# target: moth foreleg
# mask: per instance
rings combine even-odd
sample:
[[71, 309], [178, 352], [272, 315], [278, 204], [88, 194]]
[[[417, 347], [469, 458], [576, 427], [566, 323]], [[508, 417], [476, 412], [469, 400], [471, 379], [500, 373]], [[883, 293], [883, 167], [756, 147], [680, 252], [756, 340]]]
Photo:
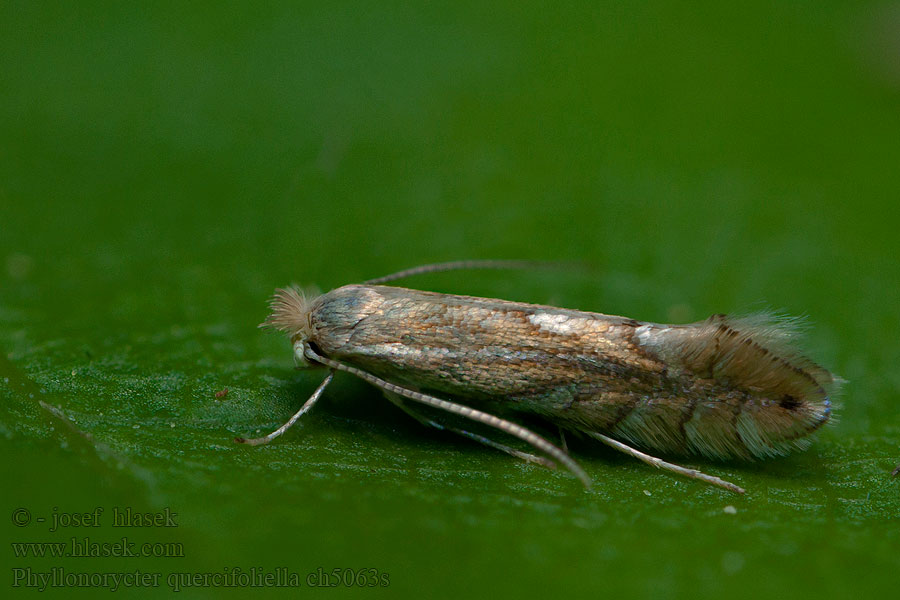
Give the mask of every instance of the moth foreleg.
[[262, 437], [249, 439], [241, 437], [234, 438], [235, 442], [253, 446], [267, 444], [277, 437], [281, 435], [288, 429], [293, 426], [296, 421], [313, 407], [322, 395], [325, 389], [333, 379], [334, 371], [332, 370], [317, 388], [312, 395], [296, 413], [285, 423], [280, 427], [271, 433]]

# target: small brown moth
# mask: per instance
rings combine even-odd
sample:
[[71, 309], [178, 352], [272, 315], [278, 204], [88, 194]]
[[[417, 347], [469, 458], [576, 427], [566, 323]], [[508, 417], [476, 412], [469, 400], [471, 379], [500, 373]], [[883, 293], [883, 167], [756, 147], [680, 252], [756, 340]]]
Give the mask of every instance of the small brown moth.
[[[807, 446], [811, 434], [831, 418], [830, 394], [839, 379], [800, 354], [793, 346], [795, 332], [790, 322], [765, 315], [741, 318], [715, 315], [704, 321], [681, 325], [662, 325], [616, 316], [508, 301], [437, 293], [380, 285], [410, 275], [451, 269], [522, 266], [504, 261], [463, 261], [420, 267], [308, 298], [295, 288], [278, 290], [271, 302], [272, 313], [263, 325], [289, 334], [299, 366], [326, 366], [330, 372], [301, 409], [283, 426], [263, 438], [235, 440], [253, 445], [268, 443], [292, 426], [320, 397], [336, 371], [346, 371], [382, 389], [391, 401], [424, 424], [455, 432], [528, 461], [553, 467], [558, 460], [589, 487], [590, 479], [568, 453], [532, 431], [497, 414], [538, 416], [566, 430], [585, 434], [648, 464], [740, 493], [745, 491], [733, 483], [661, 460], [632, 446], [667, 454], [693, 454], [715, 459], [774, 457]], [[466, 418], [523, 440], [553, 460], [526, 453], [462, 428]]]

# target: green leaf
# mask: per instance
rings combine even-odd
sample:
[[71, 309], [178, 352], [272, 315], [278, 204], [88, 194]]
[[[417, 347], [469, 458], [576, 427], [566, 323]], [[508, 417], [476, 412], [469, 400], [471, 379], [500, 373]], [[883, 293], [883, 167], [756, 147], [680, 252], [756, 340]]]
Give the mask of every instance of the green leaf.
[[[896, 69], [896, 11], [877, 3], [678, 7], [664, 3], [348, 5], [146, 6], [131, 3], [81, 2], [63, 6], [25, 3], [0, 7], [0, 416], [8, 586], [43, 587], [39, 574], [56, 573], [55, 593], [95, 597], [112, 575], [78, 584], [78, 574], [144, 572], [150, 579], [121, 585], [120, 593], [169, 595], [175, 587], [196, 598], [259, 592], [297, 594], [264, 582], [266, 574], [353, 593], [359, 581], [405, 596], [723, 598], [886, 596], [900, 564], [900, 479], [889, 474], [900, 460], [898, 264], [900, 99]], [[747, 488], [743, 497], [659, 472], [588, 440], [570, 440], [570, 450], [596, 482], [589, 492], [568, 474], [530, 465], [456, 437], [423, 428], [362, 383], [340, 374], [317, 406], [274, 444], [250, 448], [232, 438], [264, 434], [283, 423], [315, 389], [323, 373], [295, 370], [287, 339], [258, 329], [273, 289], [293, 282], [328, 289], [429, 262], [481, 258], [573, 261], [585, 268], [527, 272], [460, 272], [423, 276], [407, 283], [425, 289], [544, 303], [660, 322], [686, 321], [769, 308], [807, 317], [806, 351], [846, 380], [832, 423], [805, 454], [754, 464], [681, 461]], [[16, 555], [29, 542], [115, 544], [123, 539], [167, 556], [40, 557]], [[114, 517], [131, 513], [173, 512], [177, 527], [114, 527]]]

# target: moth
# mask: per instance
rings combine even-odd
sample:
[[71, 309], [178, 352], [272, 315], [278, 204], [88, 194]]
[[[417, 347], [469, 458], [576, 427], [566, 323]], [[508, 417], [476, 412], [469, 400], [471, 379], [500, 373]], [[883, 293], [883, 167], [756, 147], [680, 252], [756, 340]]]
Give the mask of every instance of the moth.
[[[796, 330], [791, 321], [764, 315], [736, 318], [718, 314], [700, 322], [678, 325], [650, 323], [624, 317], [496, 299], [446, 294], [382, 285], [415, 274], [459, 268], [510, 267], [507, 261], [464, 261], [419, 267], [310, 297], [295, 288], [277, 290], [271, 302], [271, 314], [262, 325], [288, 334], [299, 366], [328, 368], [330, 372], [299, 411], [287, 423], [263, 438], [235, 440], [250, 445], [266, 444], [283, 433], [317, 402], [337, 371], [345, 371], [380, 388], [389, 400], [425, 425], [452, 431], [525, 460], [553, 468], [560, 462], [589, 488], [591, 479], [567, 451], [511, 419], [520, 414], [541, 418], [565, 431], [581, 433], [653, 466], [743, 494], [745, 490], [723, 479], [662, 460], [651, 454], [698, 455], [712, 459], [764, 459], [807, 447], [813, 433], [831, 419], [831, 396], [840, 380], [795, 349]], [[528, 453], [471, 430], [470, 421], [520, 439], [545, 456]]]

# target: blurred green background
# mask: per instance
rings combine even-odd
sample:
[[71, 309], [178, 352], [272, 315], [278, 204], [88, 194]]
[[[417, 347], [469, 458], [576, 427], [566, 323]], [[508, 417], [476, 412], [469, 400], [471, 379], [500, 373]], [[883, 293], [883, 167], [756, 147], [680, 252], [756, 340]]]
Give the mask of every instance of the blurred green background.
[[[898, 242], [900, 223], [900, 2], [683, 3], [565, 3], [247, 3], [4, 2], [0, 7], [0, 419], [5, 536], [9, 542], [92, 540], [183, 543], [183, 558], [33, 558], [3, 547], [4, 589], [22, 572], [161, 572], [157, 595], [168, 594], [168, 574], [284, 569], [301, 574], [370, 568], [389, 575], [389, 588], [331, 587], [331, 596], [367, 594], [415, 597], [634, 596], [657, 598], [872, 597], [895, 588], [900, 559], [900, 482], [888, 475], [900, 459], [900, 334]], [[556, 272], [460, 272], [417, 278], [409, 286], [573, 307], [666, 323], [769, 308], [809, 317], [805, 346], [811, 356], [847, 379], [835, 421], [806, 453], [756, 465], [683, 461], [747, 487], [746, 498], [657, 472], [588, 441], [569, 440], [575, 456], [596, 481], [589, 493], [565, 472], [550, 472], [460, 439], [424, 429], [359, 381], [340, 374], [319, 405], [276, 444], [251, 449], [230, 442], [235, 435], [257, 435], [282, 423], [313, 390], [322, 373], [295, 371], [286, 339], [257, 329], [272, 289], [293, 282], [331, 288], [419, 264], [465, 258], [517, 258], [578, 261], [589, 268]], [[113, 507], [176, 512], [178, 528], [119, 529], [111, 526]], [[53, 514], [90, 511], [104, 507], [101, 527], [48, 529]], [[187, 596], [295, 594], [292, 589], [191, 587]], [[11, 522], [20, 507], [33, 515], [25, 527]], [[53, 588], [59, 594], [98, 592]]]

